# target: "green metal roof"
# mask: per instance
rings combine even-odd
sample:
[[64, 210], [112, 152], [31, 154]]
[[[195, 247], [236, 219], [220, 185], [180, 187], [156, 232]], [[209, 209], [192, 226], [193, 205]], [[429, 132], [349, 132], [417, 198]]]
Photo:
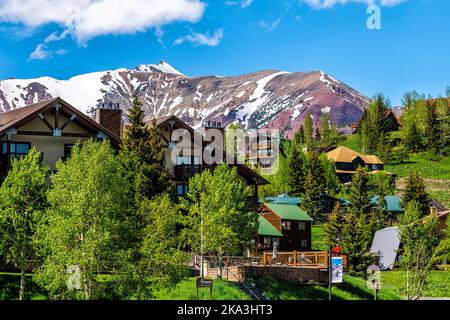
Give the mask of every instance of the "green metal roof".
[[258, 219], [259, 221], [259, 225], [258, 234], [261, 235], [266, 236], [281, 237], [284, 235], [274, 227], [270, 222], [266, 220], [263, 216], [259, 215]]
[[[402, 207], [401, 206], [401, 197], [397, 196], [385, 196], [385, 200], [387, 205], [386, 209], [388, 212], [399, 213], [403, 212], [404, 211]], [[379, 197], [378, 196], [374, 196], [371, 200], [371, 205], [376, 206], [378, 202]]]
[[282, 219], [285, 220], [309, 221], [314, 221], [306, 212], [299, 207], [295, 205], [283, 204], [279, 204], [265, 203], [266, 206]]

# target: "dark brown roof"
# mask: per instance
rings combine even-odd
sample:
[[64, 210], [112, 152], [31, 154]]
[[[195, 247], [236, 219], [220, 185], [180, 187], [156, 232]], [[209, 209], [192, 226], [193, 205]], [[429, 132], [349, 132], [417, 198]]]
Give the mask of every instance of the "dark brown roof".
[[51, 108], [55, 103], [59, 103], [65, 107], [61, 110], [69, 115], [74, 114], [78, 115], [75, 122], [94, 133], [100, 131], [104, 132], [109, 137], [112, 144], [118, 147], [121, 143], [121, 139], [109, 130], [96, 122], [92, 119], [62, 99], [60, 98], [53, 98], [48, 100], [47, 100], [31, 105], [0, 114], [0, 135], [1, 135], [11, 128], [19, 127], [35, 118], [40, 112], [44, 112]]
[[[237, 158], [226, 152], [223, 148], [215, 144], [216, 150], [221, 150], [226, 158], [234, 163], [240, 175], [249, 181], [256, 178], [258, 185], [262, 185], [269, 184], [267, 180], [244, 164], [240, 162]], [[194, 130], [193, 128], [175, 116], [173, 114], [172, 116], [168, 116], [157, 118], [157, 125], [160, 127], [166, 124], [171, 120], [173, 120], [181, 127], [186, 129], [194, 136], [202, 137], [202, 135]]]

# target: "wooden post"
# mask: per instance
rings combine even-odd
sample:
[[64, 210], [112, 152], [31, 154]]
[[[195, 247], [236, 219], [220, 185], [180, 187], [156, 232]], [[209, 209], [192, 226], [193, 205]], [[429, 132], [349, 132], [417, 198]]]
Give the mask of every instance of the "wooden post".
[[266, 266], [267, 264], [267, 251], [264, 251], [264, 256], [263, 254], [264, 259], [263, 257], [263, 262]]
[[297, 252], [298, 251], [294, 250], [294, 266], [297, 266]]

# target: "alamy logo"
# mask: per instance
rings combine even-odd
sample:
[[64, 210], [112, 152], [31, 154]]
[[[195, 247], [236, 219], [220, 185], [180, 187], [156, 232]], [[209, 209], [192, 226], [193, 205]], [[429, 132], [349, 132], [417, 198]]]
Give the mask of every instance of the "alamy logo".
[[81, 288], [81, 271], [79, 267], [75, 265], [73, 265], [66, 269], [66, 274], [70, 274], [66, 282], [68, 289], [73, 290], [80, 290]]
[[382, 28], [381, 23], [381, 9], [379, 6], [375, 5], [370, 5], [367, 9], [367, 14], [371, 15], [367, 18], [367, 28], [370, 30], [379, 30]]

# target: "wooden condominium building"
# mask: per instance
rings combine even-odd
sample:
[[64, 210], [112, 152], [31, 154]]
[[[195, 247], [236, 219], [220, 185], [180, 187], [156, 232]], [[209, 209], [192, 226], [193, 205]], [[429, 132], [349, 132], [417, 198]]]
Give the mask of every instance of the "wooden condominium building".
[[[347, 182], [351, 181], [351, 177], [356, 171], [359, 166], [366, 167], [372, 173], [376, 173], [384, 170], [384, 164], [377, 156], [373, 155], [364, 155], [348, 148], [347, 147], [341, 146], [327, 153], [327, 157], [335, 163], [336, 173], [342, 182]], [[388, 172], [385, 173], [389, 174]]]
[[87, 116], [60, 98], [55, 98], [22, 108], [0, 114], [0, 138], [1, 146], [0, 169], [0, 177], [5, 176], [10, 165], [12, 159], [17, 159], [27, 154], [33, 146], [42, 153], [43, 162], [53, 170], [57, 161], [68, 156], [72, 147], [79, 141], [84, 141], [91, 138], [102, 140], [109, 139], [113, 147], [120, 148], [121, 121], [107, 127], [101, 124], [101, 121], [110, 121], [121, 117], [121, 111], [115, 110], [103, 110], [97, 113], [97, 118], [100, 123]]
[[275, 242], [279, 243], [277, 249], [281, 251], [311, 251], [311, 230], [313, 219], [304, 211], [296, 205], [288, 204], [283, 204], [263, 203], [258, 209], [259, 218], [258, 243], [258, 249], [262, 251], [268, 250], [272, 250]]
[[[122, 112], [117, 104], [107, 103], [100, 104], [96, 111], [95, 119], [86, 115], [60, 98], [56, 98], [0, 114], [0, 140], [1, 146], [0, 169], [0, 177], [4, 177], [7, 173], [11, 163], [11, 159], [17, 159], [27, 154], [33, 146], [42, 153], [44, 163], [54, 170], [57, 160], [68, 157], [71, 149], [78, 141], [82, 142], [92, 138], [101, 140], [108, 139], [114, 148], [119, 149], [123, 130], [122, 119]], [[264, 178], [243, 164], [239, 162], [223, 150], [223, 143], [210, 137], [209, 140], [175, 116], [170, 116], [157, 119], [157, 124], [160, 129], [166, 156], [166, 168], [169, 176], [173, 181], [177, 195], [185, 195], [188, 187], [189, 178], [203, 170], [214, 168], [215, 163], [206, 163], [202, 155], [209, 152], [215, 157], [224, 161], [237, 168], [238, 175], [246, 185], [253, 187], [254, 193], [249, 202], [253, 207], [257, 206], [258, 186], [268, 183]], [[181, 149], [186, 142], [192, 142], [191, 146], [183, 149], [178, 155], [174, 156], [174, 151]], [[172, 133], [177, 129], [183, 129], [184, 135], [174, 137]], [[202, 145], [197, 148], [192, 147], [196, 141]]]

